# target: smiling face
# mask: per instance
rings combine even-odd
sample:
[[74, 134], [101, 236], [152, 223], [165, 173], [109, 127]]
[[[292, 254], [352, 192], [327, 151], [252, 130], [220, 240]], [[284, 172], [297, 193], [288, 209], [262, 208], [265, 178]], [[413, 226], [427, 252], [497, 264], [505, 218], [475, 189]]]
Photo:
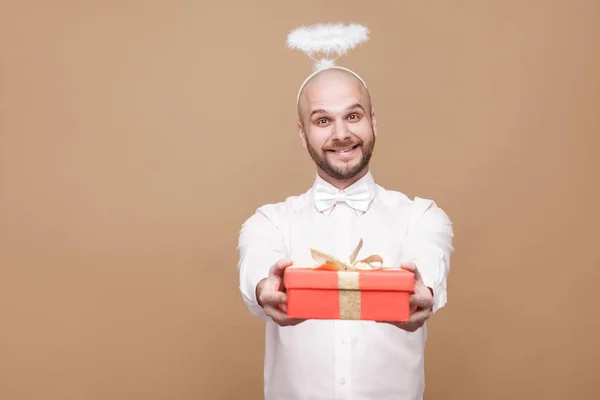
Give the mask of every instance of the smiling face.
[[305, 85], [300, 96], [298, 109], [299, 115], [298, 128], [302, 143], [316, 164], [320, 177], [340, 188], [348, 186], [366, 174], [373, 151], [377, 132], [375, 117], [371, 105], [369, 93], [360, 80], [348, 71], [329, 69], [318, 74]]

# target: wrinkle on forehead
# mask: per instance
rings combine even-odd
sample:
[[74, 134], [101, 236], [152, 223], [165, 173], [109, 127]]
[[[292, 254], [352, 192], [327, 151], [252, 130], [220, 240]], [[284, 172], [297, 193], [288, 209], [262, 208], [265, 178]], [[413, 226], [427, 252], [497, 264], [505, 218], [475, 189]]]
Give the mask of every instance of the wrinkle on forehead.
[[336, 69], [329, 69], [317, 74], [310, 79], [302, 89], [298, 106], [298, 114], [301, 120], [309, 113], [311, 108], [317, 104], [321, 107], [326, 108], [327, 103], [340, 101], [344, 103], [343, 99], [352, 97], [360, 102], [363, 106], [369, 115], [371, 112], [371, 103], [370, 94], [368, 90], [360, 80], [354, 75], [347, 71]]

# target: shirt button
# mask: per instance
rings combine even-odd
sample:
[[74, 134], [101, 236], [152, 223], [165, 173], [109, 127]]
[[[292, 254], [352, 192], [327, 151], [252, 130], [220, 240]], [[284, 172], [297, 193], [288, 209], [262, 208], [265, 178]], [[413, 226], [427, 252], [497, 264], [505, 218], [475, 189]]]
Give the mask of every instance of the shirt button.
[[345, 378], [341, 378], [340, 381], [341, 385], [344, 385], [346, 381], [345, 382]]
[[341, 342], [342, 344], [346, 344], [346, 340], [344, 339], [342, 339]]

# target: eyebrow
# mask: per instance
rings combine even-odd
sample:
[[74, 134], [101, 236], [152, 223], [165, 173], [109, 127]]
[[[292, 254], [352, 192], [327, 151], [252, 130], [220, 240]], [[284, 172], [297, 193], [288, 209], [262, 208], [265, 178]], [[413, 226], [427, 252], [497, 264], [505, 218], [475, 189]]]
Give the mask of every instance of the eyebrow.
[[[346, 112], [347, 111], [358, 108], [365, 112], [364, 108], [360, 103], [356, 103], [346, 108]], [[323, 109], [315, 109], [310, 113], [309, 118], [313, 118], [311, 117], [316, 114], [320, 114], [327, 113], [327, 111]]]

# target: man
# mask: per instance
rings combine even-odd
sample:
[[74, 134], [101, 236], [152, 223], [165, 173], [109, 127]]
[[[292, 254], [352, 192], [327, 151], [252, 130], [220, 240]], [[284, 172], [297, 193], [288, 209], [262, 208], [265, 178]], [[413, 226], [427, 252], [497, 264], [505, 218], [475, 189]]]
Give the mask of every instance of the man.
[[[327, 68], [312, 76], [302, 88], [298, 100], [298, 131], [303, 146], [316, 164], [317, 174], [314, 184], [307, 192], [278, 203], [262, 206], [242, 225], [238, 247], [239, 255], [240, 289], [246, 304], [253, 314], [266, 320], [266, 348], [264, 370], [264, 398], [276, 400], [343, 399], [411, 400], [422, 399], [424, 388], [424, 349], [426, 338], [426, 320], [446, 303], [446, 287], [453, 236], [452, 224], [445, 213], [432, 201], [418, 198], [412, 200], [400, 192], [387, 190], [376, 184], [369, 168], [378, 130], [369, 92], [361, 79], [353, 73], [341, 68]], [[396, 324], [367, 321], [324, 320], [290, 320], [286, 315], [286, 296], [282, 274], [289, 265], [314, 265], [309, 249], [314, 248], [341, 259], [346, 259], [362, 237], [364, 254], [380, 254], [387, 266], [404, 266], [414, 272], [416, 279], [410, 321]]]

